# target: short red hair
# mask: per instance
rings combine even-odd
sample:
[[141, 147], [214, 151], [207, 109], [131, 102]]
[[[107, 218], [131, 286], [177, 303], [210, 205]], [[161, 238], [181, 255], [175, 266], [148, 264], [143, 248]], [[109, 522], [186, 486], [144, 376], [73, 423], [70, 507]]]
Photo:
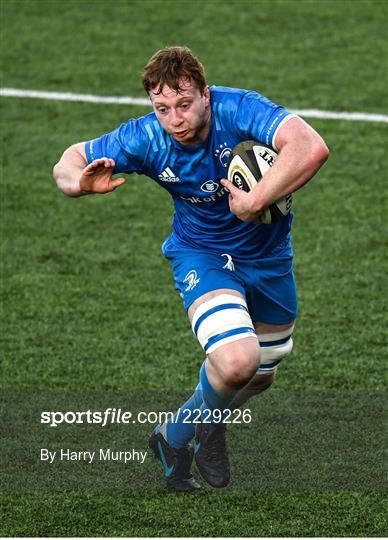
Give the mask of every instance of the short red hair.
[[205, 76], [205, 69], [201, 62], [194, 56], [189, 48], [181, 46], [163, 48], [154, 54], [145, 67], [142, 77], [142, 81], [145, 91], [149, 94], [152, 89], [157, 89], [156, 93], [159, 94], [163, 91], [163, 87], [166, 85], [178, 93], [182, 91], [181, 84], [182, 80], [190, 81], [197, 86], [203, 96], [206, 85]]

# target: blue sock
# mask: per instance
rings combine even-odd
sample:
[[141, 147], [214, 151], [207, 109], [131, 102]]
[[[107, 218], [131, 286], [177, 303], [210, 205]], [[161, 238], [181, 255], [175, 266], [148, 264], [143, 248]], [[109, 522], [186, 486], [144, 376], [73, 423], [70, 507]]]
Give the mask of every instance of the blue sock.
[[[201, 383], [199, 383], [191, 397], [183, 404], [171, 420], [169, 420], [161, 426], [160, 430], [169, 444], [175, 448], [184, 448], [195, 435], [195, 423], [191, 422], [192, 418], [199, 417], [199, 413], [194, 413], [195, 409], [200, 409], [203, 401]], [[191, 416], [189, 411], [193, 414]]]
[[[174, 415], [172, 419], [166, 422], [156, 429], [162, 433], [168, 443], [175, 448], [184, 448], [195, 435], [196, 424], [201, 418], [211, 423], [212, 419], [211, 411], [221, 411], [228, 407], [235, 397], [238, 391], [232, 392], [227, 395], [222, 395], [215, 391], [208, 380], [204, 362], [201, 367], [200, 374], [200, 381], [191, 397], [186, 401]], [[220, 413], [215, 414], [214, 418], [216, 422], [220, 422], [221, 418]], [[201, 414], [194, 412], [197, 409], [201, 409]]]
[[[200, 372], [200, 380], [202, 388], [203, 402], [201, 407], [202, 413], [201, 417], [204, 421], [211, 422], [213, 418], [216, 423], [220, 422], [222, 418], [220, 411], [222, 411], [228, 407], [234, 399], [238, 391], [231, 392], [226, 395], [222, 395], [215, 391], [208, 379], [205, 367], [205, 363], [203, 363]], [[213, 417], [211, 412], [216, 410]]]

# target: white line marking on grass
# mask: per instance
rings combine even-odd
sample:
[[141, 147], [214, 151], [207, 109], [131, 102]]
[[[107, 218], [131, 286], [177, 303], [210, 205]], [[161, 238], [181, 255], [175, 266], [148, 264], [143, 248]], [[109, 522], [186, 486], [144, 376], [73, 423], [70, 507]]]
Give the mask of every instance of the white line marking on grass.
[[381, 122], [388, 123], [388, 115], [371, 113], [355, 112], [338, 112], [321, 110], [313, 109], [293, 109], [292, 112], [298, 115], [311, 118], [331, 119], [340, 120], [354, 121], [373, 122]]
[[46, 99], [60, 101], [72, 101], [98, 103], [118, 104], [131, 105], [143, 105], [150, 106], [150, 100], [146, 98], [120, 97], [114, 96], [102, 96], [87, 94], [66, 93], [60, 92], [53, 92], [30, 90], [21, 90], [13, 88], [0, 88], [0, 96], [11, 97]]
[[[113, 104], [143, 106], [151, 106], [149, 98], [136, 98], [128, 96], [118, 97], [120, 96], [101, 96], [89, 94], [84, 94], [57, 92], [53, 92], [30, 90], [23, 90], [12, 88], [0, 88], [0, 96], [9, 97], [44, 99], [63, 101], [69, 101]], [[351, 121], [378, 122], [388, 123], [388, 115], [359, 112], [338, 112], [313, 109], [290, 109], [290, 111], [303, 117], [310, 118], [330, 119]]]

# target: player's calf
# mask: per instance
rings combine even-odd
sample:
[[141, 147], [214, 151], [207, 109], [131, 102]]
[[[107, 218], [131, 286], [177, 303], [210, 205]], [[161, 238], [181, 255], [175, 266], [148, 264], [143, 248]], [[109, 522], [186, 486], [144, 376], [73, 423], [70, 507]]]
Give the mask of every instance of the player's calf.
[[232, 409], [238, 408], [245, 403], [252, 397], [260, 394], [269, 388], [273, 383], [276, 377], [276, 371], [269, 373], [257, 373], [243, 389], [237, 394], [230, 406], [231, 410]]

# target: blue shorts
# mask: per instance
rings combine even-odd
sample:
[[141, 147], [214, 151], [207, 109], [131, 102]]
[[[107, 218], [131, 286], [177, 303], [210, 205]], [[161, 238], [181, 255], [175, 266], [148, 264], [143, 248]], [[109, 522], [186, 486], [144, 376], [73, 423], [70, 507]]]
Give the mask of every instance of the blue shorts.
[[295, 320], [297, 313], [297, 297], [295, 281], [293, 271], [293, 258], [289, 256], [285, 257], [241, 259], [226, 253], [216, 253], [184, 248], [176, 243], [171, 235], [163, 244], [162, 251], [171, 264], [175, 281], [175, 287], [179, 292], [186, 310], [197, 299], [208, 292], [223, 288], [238, 290], [246, 299], [249, 311], [253, 322], [263, 322], [269, 324], [288, 324]]

